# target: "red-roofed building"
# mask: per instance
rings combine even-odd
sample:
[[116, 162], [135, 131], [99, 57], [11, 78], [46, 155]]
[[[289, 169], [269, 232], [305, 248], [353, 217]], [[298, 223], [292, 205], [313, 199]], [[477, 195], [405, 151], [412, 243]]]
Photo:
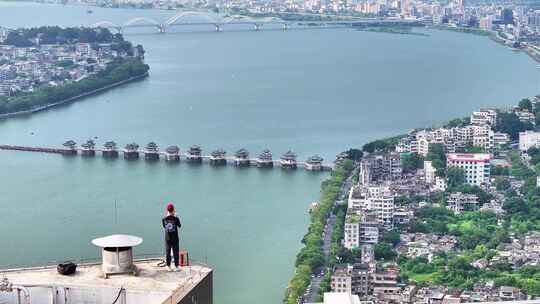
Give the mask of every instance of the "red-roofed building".
[[462, 169], [465, 173], [465, 179], [467, 184], [481, 186], [483, 187], [489, 185], [490, 179], [490, 165], [491, 155], [486, 153], [448, 153], [447, 156], [447, 167], [457, 167]]

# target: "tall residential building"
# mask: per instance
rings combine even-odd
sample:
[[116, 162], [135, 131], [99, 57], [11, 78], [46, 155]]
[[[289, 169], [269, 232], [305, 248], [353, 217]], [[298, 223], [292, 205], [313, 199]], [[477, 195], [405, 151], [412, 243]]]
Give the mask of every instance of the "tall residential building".
[[430, 142], [429, 140], [425, 138], [422, 138], [418, 140], [418, 154], [425, 157], [428, 154], [429, 150], [429, 146]]
[[352, 265], [348, 264], [340, 264], [335, 266], [331, 279], [331, 287], [333, 292], [348, 292], [362, 297], [370, 294], [371, 288], [370, 284], [371, 280], [371, 268], [366, 264], [356, 263]]
[[333, 292], [338, 292], [352, 294], [352, 274], [353, 266], [346, 264], [336, 265], [331, 278], [331, 288]]
[[372, 154], [363, 158], [360, 165], [360, 183], [364, 185], [368, 185], [373, 182], [398, 179], [402, 173], [401, 162], [399, 153], [391, 153], [387, 154]]
[[401, 303], [401, 287], [399, 287], [397, 283], [398, 273], [397, 269], [391, 271], [389, 270], [385, 272], [377, 272], [373, 274], [371, 279], [372, 291], [373, 295], [377, 298], [377, 302], [386, 303]]
[[436, 180], [435, 181], [436, 175], [436, 170], [432, 165], [432, 161], [424, 161], [424, 170], [425, 182], [428, 184], [434, 184]]
[[393, 227], [394, 195], [388, 186], [356, 186], [351, 189], [348, 201], [348, 208], [356, 212], [361, 212], [365, 214], [374, 215], [377, 219], [380, 226], [386, 229], [389, 229]]
[[418, 153], [418, 143], [415, 136], [409, 136], [401, 139], [399, 143], [396, 146], [396, 152], [401, 153], [405, 153], [409, 152], [414, 153]]
[[463, 169], [465, 176], [465, 180], [467, 184], [481, 186], [488, 186], [490, 182], [490, 165], [491, 155], [486, 153], [448, 153], [447, 156], [447, 167], [457, 167]]
[[352, 212], [347, 214], [344, 226], [344, 248], [350, 249], [359, 248], [366, 244], [374, 244], [378, 243], [379, 237], [379, 223], [377, 220], [376, 216], [363, 213], [356, 213]]
[[533, 147], [540, 147], [540, 132], [528, 131], [524, 131], [526, 132], [520, 132], [519, 135], [519, 147], [520, 151], [525, 152], [530, 148]]
[[473, 146], [482, 148], [485, 151], [490, 151], [495, 147], [494, 140], [494, 131], [492, 130], [490, 125], [482, 125], [478, 126], [474, 126], [473, 133]]

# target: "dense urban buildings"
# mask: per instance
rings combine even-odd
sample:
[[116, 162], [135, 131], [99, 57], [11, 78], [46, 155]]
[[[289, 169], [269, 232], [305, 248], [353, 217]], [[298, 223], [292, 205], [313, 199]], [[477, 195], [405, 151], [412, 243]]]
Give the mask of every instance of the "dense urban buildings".
[[[377, 303], [454, 303], [500, 301], [512, 301], [537, 298], [537, 290], [515, 281], [501, 279], [500, 265], [505, 265], [515, 273], [537, 269], [540, 262], [540, 234], [533, 228], [510, 232], [506, 229], [514, 224], [504, 222], [522, 212], [524, 221], [529, 217], [528, 210], [520, 210], [525, 196], [536, 193], [540, 178], [528, 166], [540, 163], [540, 135], [530, 129], [534, 126], [530, 118], [523, 119], [519, 112], [533, 113], [532, 109], [540, 106], [540, 96], [522, 100], [519, 107], [506, 110], [482, 109], [473, 113], [468, 118], [455, 120], [443, 127], [413, 130], [406, 135], [366, 145], [363, 150], [367, 154], [358, 164], [358, 183], [350, 189], [344, 225], [342, 246], [352, 255], [340, 254], [329, 281], [332, 292], [356, 295], [362, 301]], [[455, 271], [465, 271], [496, 274], [496, 278], [484, 277], [480, 280], [455, 287], [451, 277]], [[459, 260], [464, 264], [448, 266]], [[512, 123], [519, 129], [507, 128]], [[485, 254], [478, 254], [479, 250], [485, 250]], [[440, 264], [441, 272], [435, 271]]]

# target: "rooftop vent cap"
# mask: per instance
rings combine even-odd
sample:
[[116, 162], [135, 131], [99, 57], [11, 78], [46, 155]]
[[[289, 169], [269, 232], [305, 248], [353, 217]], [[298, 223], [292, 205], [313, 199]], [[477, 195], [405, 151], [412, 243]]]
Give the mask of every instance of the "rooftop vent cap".
[[133, 261], [133, 252], [132, 248], [139, 245], [143, 242], [142, 238], [135, 236], [117, 234], [95, 239], [91, 242], [96, 246], [102, 248], [102, 269], [104, 277], [107, 278], [111, 275], [120, 274], [129, 274], [136, 275], [137, 271]]

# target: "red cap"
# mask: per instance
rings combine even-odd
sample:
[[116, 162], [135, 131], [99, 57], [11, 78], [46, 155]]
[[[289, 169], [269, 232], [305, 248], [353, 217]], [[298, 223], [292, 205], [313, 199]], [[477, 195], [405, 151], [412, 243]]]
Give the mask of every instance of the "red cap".
[[173, 212], [174, 210], [174, 206], [172, 202], [171, 202], [167, 204], [166, 210], [169, 212]]

